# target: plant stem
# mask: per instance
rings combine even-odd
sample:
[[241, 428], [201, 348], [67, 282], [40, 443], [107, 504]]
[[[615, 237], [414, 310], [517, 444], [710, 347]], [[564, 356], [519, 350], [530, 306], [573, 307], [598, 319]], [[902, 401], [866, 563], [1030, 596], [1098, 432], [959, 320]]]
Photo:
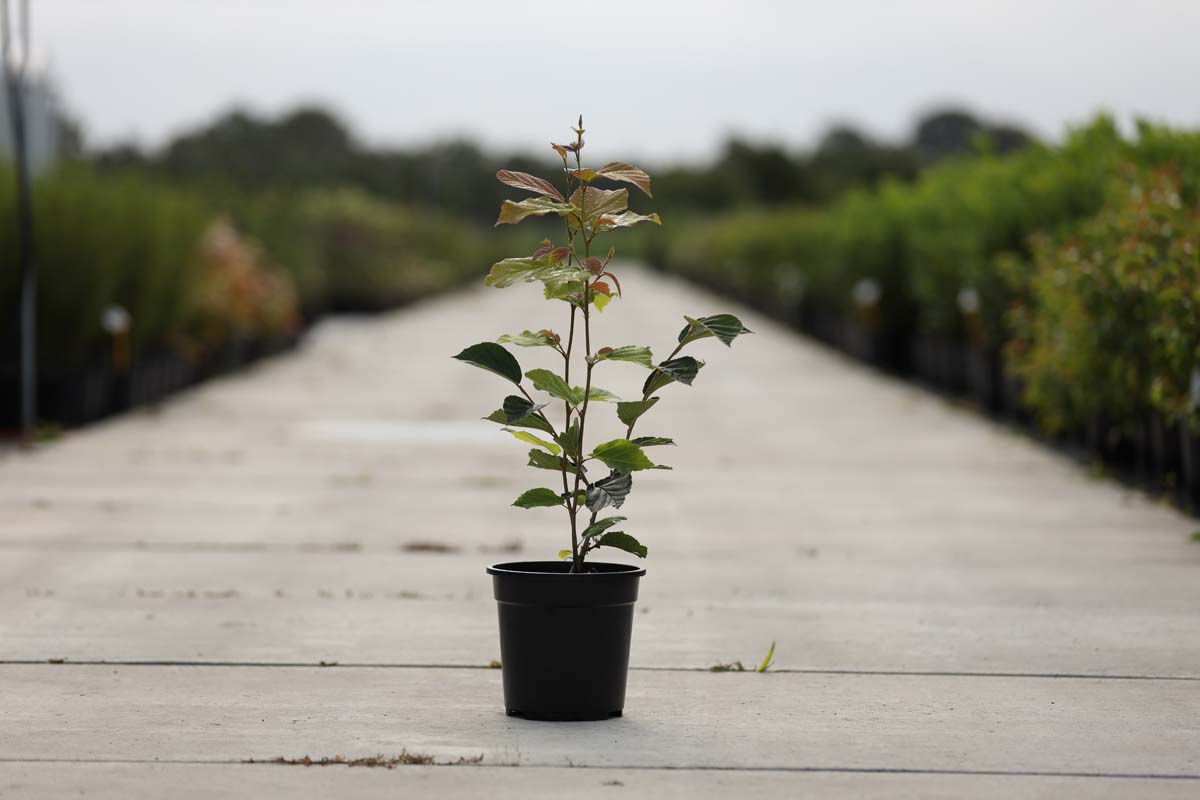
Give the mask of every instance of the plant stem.
[[[564, 461], [561, 475], [564, 494], [569, 495], [566, 499], [566, 508], [570, 521], [572, 548], [572, 570], [576, 559], [578, 551], [577, 524], [576, 519], [577, 511], [576, 492], [571, 492], [568, 485], [567, 469], [565, 462], [566, 453], [564, 448]], [[575, 327], [576, 308], [572, 304], [567, 348], [564, 354], [564, 380], [569, 387], [569, 379]], [[569, 401], [564, 401], [565, 416], [564, 421], [564, 433], [570, 428], [571, 416], [571, 406]], [[576, 467], [578, 476], [578, 453], [576, 453]]]
[[[593, 365], [591, 358], [590, 333], [590, 321], [589, 308], [585, 304], [584, 313], [585, 345], [587, 358], [584, 397], [583, 403], [578, 412], [579, 430], [579, 455], [582, 456], [586, 419], [590, 398], [590, 393]], [[578, 463], [573, 494], [577, 495], [582, 475], [582, 465]], [[577, 551], [576, 561], [572, 571], [581, 571], [584, 553]], [[574, 513], [572, 519], [572, 532], [574, 543], [576, 529]], [[585, 283], [585, 301], [590, 287]]]
[[[582, 297], [584, 328], [586, 373], [583, 404], [577, 411], [579, 426], [578, 447], [574, 487], [571, 493], [573, 501], [577, 498], [582, 477], [582, 458], [586, 419], [590, 396], [591, 379], [593, 366], [590, 336], [590, 282], [585, 278]], [[571, 572], [582, 572], [585, 551], [579, 549], [577, 521], [578, 502], [571, 509], [572, 549], [572, 562]], [[586, 218], [586, 210], [587, 182], [580, 181], [580, 192], [579, 230], [582, 231]], [[585, 257], [581, 266], [586, 265], [586, 260], [590, 253], [591, 239], [584, 233]], [[577, 168], [581, 167], [578, 147], [575, 152]], [[576, 314], [574, 305], [572, 305], [572, 330]], [[582, 146], [582, 135], [578, 134], [577, 141]]]
[[[565, 447], [561, 472], [564, 494], [568, 495], [565, 500], [566, 509], [570, 520], [572, 564], [570, 571], [575, 572], [581, 565], [577, 522], [578, 504], [577, 500], [582, 463], [582, 416], [580, 416], [580, 427], [579, 447], [574, 456], [576, 472], [574, 490], [569, 488], [568, 483]], [[571, 357], [575, 332], [576, 306], [572, 303], [567, 347], [564, 356], [564, 382], [570, 387]], [[567, 227], [569, 252], [568, 263], [573, 259], [582, 268], [581, 263], [574, 251], [574, 244], [577, 232], [571, 229], [570, 214], [565, 217]], [[569, 401], [564, 401], [564, 433], [570, 429], [572, 408]], [[571, 197], [571, 177], [565, 154], [562, 158], [566, 178], [567, 198]], [[581, 227], [586, 203], [586, 185], [581, 183], [581, 200], [580, 219]], [[575, 152], [577, 167], [579, 163], [578, 146]], [[581, 135], [577, 135], [577, 144], [582, 145]]]

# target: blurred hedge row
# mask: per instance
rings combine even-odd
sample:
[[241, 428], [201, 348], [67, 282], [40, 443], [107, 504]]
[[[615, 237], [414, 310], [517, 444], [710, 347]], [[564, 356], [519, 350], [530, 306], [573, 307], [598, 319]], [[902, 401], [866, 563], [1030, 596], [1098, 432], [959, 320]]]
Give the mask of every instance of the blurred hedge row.
[[[40, 380], [47, 419], [76, 422], [105, 413], [96, 402], [91, 410], [60, 407], [91, 391], [83, 384], [101, 382], [95, 392], [111, 394], [114, 342], [101, 323], [107, 309], [122, 308], [131, 320], [129, 333], [134, 369], [167, 360], [173, 365], [162, 381], [182, 384], [291, 342], [303, 324], [326, 310], [373, 310], [396, 306], [459, 283], [477, 273], [489, 255], [485, 237], [463, 223], [378, 200], [355, 190], [331, 188], [296, 192], [233, 192], [175, 184], [134, 171], [99, 170], [82, 164], [67, 164], [38, 179], [34, 188]], [[0, 415], [11, 424], [16, 369], [18, 276], [16, 268], [0, 270], [0, 302], [7, 311], [0, 335], [0, 381], [6, 385]], [[17, 263], [14, 180], [0, 173], [0, 251], [11, 268]]]
[[1099, 451], [1135, 446], [1135, 458], [1200, 461], [1200, 452], [1179, 454], [1179, 436], [1192, 449], [1200, 429], [1200, 215], [1200, 135], [1142, 124], [1131, 138], [1122, 136], [1110, 120], [1102, 118], [1072, 133], [1060, 147], [1034, 146], [1004, 158], [984, 153], [939, 164], [911, 183], [886, 182], [875, 190], [848, 193], [827, 208], [748, 212], [664, 228], [669, 235], [646, 250], [656, 264], [736, 295], [884, 367], [918, 375], [955, 392], [973, 391], [989, 408], [1032, 417], [1048, 432], [1083, 439]]

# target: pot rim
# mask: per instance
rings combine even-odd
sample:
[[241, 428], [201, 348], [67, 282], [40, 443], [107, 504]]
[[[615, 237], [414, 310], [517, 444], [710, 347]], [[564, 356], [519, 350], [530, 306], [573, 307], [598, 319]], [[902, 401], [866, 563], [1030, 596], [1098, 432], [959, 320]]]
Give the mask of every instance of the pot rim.
[[[542, 560], [538, 561], [518, 561], [494, 563], [486, 567], [486, 572], [491, 575], [517, 577], [525, 579], [553, 581], [585, 579], [594, 582], [628, 579], [630, 577], [643, 577], [646, 573], [646, 568], [641, 566], [608, 562], [588, 562], [593, 566], [605, 567], [605, 571], [584, 573], [570, 573], [561, 570], [570, 562]], [[535, 569], [542, 566], [547, 569]]]

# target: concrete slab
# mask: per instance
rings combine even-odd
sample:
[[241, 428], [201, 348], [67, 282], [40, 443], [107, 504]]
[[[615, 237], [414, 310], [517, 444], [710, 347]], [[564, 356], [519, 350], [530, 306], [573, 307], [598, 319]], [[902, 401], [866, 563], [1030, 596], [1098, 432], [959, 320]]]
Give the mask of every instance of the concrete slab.
[[[1200, 678], [1200, 638], [1187, 563], [1145, 565], [1136, 572], [1100, 564], [1069, 579], [1046, 565], [1028, 565], [1016, 581], [1011, 563], [982, 557], [932, 566], [918, 582], [904, 563], [799, 553], [765, 573], [745, 554], [680, 553], [653, 564], [642, 588], [632, 659], [636, 666], [703, 668], [719, 662], [756, 659], [775, 640], [779, 666], [798, 669], [1103, 674]], [[177, 552], [160, 550], [68, 552], [10, 549], [0, 596], [0, 660], [88, 659], [247, 662], [318, 662], [482, 665], [497, 657], [496, 611], [481, 561], [518, 556], [469, 552], [446, 554], [370, 551]]]
[[513, 796], [533, 800], [550, 799], [607, 800], [625, 797], [649, 797], [686, 800], [697, 797], [752, 798], [759, 800], [791, 800], [800, 797], [875, 799], [918, 798], [925, 800], [1009, 800], [1015, 797], [1043, 800], [1084, 797], [1094, 800], [1170, 800], [1195, 797], [1196, 782], [1183, 780], [1119, 779], [1015, 775], [975, 775], [797, 772], [791, 771], [610, 769], [405, 766], [387, 769], [226, 764], [0, 763], [0, 796], [16, 799], [56, 800], [83, 797], [99, 800], [127, 800], [132, 797], [170, 797], [174, 800], [205, 800], [215, 796], [313, 798], [353, 797], [368, 800], [402, 797], [436, 797], [442, 800], [477, 800], [481, 797]]
[[482, 669], [350, 669], [0, 665], [6, 723], [0, 731], [0, 760], [67, 758], [88, 760], [233, 761], [276, 758], [360, 757], [406, 750], [448, 760], [483, 755], [485, 763], [553, 766], [960, 771], [1190, 777], [1200, 782], [1200, 693], [1193, 682], [1143, 680], [770, 674], [643, 671], [631, 673], [625, 718], [599, 723], [538, 724], [503, 715], [499, 671]]

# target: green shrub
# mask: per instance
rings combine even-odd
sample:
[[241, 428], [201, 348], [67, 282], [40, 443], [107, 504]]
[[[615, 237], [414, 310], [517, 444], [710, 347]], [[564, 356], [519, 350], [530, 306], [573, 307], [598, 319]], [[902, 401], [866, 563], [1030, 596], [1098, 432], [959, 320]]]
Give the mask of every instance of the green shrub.
[[[202, 246], [214, 213], [200, 196], [135, 172], [99, 172], [83, 164], [65, 164], [34, 182], [35, 258], [37, 282], [39, 364], [49, 373], [76, 368], [108, 350], [107, 334], [101, 329], [101, 317], [108, 306], [124, 307], [132, 319], [131, 338], [136, 351], [169, 349], [191, 352], [235, 331], [256, 334], [285, 331], [296, 324], [296, 299], [290, 280], [263, 256], [242, 243], [232, 229], [225, 231], [225, 248]], [[0, 188], [0, 202], [7, 223], [0, 230], [0, 247], [10, 265], [16, 261], [15, 188], [9, 172]], [[15, 309], [20, 280], [16, 270], [5, 270], [0, 289], [0, 301]]]
[[1048, 428], [1076, 427], [1097, 414], [1111, 420], [1130, 420], [1154, 410], [1197, 424], [1198, 303], [1193, 220], [1200, 190], [1200, 134], [1142, 124], [1130, 140], [1122, 137], [1111, 120], [1103, 117], [1070, 133], [1059, 147], [1032, 146], [1004, 158], [988, 153], [953, 158], [927, 170], [913, 183], [886, 182], [874, 190], [850, 192], [825, 209], [797, 208], [734, 214], [675, 226], [663, 256], [666, 268], [700, 279], [773, 312], [826, 311], [863, 318], [894, 342], [918, 331], [965, 342], [982, 351], [1005, 349], [1018, 374], [1028, 381], [1026, 398]]
[[[121, 304], [133, 318], [132, 335], [137, 347], [161, 346], [175, 331], [188, 303], [188, 279], [199, 237], [208, 216], [204, 206], [185, 193], [169, 190], [138, 175], [126, 173], [100, 177], [82, 165], [66, 165], [39, 179], [34, 185], [35, 257], [38, 279], [38, 342], [43, 365], [53, 370], [80, 364], [104, 344], [101, 316], [108, 305]], [[15, 264], [17, 230], [12, 215], [7, 214], [2, 246], [9, 264]], [[15, 309], [19, 278], [14, 270], [6, 270], [7, 277], [0, 289], [6, 307]], [[15, 207], [13, 182], [6, 175], [0, 191], [6, 211]]]
[[419, 211], [381, 200], [354, 189], [318, 189], [289, 196], [274, 192], [242, 197], [230, 203], [238, 222], [277, 260], [288, 268], [297, 284], [304, 307], [312, 312], [327, 308], [350, 310], [373, 310], [393, 307], [459, 284], [477, 273], [487, 261], [488, 249], [483, 236], [468, 224], [438, 213]]
[[1198, 421], [1192, 387], [1200, 352], [1200, 214], [1183, 196], [1181, 173], [1177, 168], [1138, 168], [1131, 164], [1114, 180], [1105, 209], [1056, 236], [1042, 236], [1033, 247], [1036, 267], [1031, 281], [1030, 302], [1015, 309], [1012, 316], [1016, 336], [1009, 346], [1009, 361], [1026, 383], [1025, 399], [1049, 430], [1077, 427], [1100, 415], [1119, 425], [1139, 424], [1151, 408], [1196, 427]]

